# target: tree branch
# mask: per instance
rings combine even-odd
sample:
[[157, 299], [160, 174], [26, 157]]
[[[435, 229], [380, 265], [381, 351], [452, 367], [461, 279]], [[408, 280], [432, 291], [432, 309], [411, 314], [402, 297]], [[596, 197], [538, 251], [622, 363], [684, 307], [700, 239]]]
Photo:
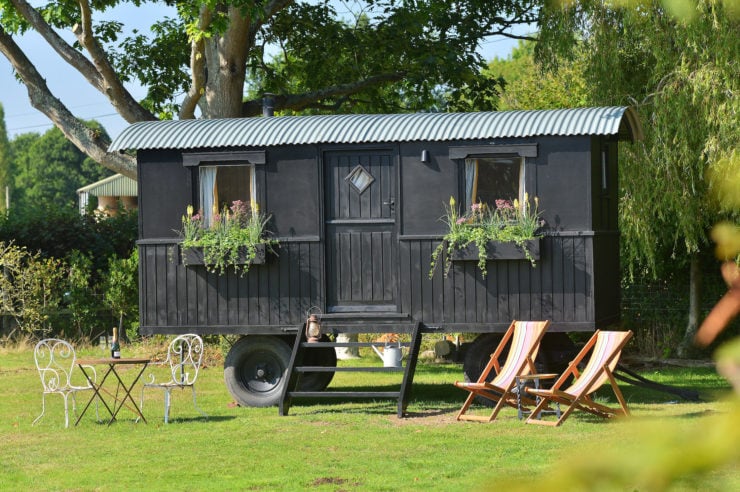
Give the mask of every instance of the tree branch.
[[127, 122], [132, 123], [139, 121], [155, 120], [156, 118], [139, 104], [124, 87], [115, 71], [111, 66], [106, 54], [93, 35], [92, 26], [92, 16], [89, 3], [85, 0], [79, 0], [80, 11], [82, 23], [74, 25], [72, 30], [80, 43], [90, 54], [97, 73], [102, 80], [98, 88], [109, 100], [116, 110]]
[[[191, 45], [190, 65], [191, 71], [191, 84], [189, 89], [182, 102], [179, 113], [179, 119], [194, 119], [197, 105], [203, 95], [206, 82], [207, 82], [207, 74], [205, 54], [205, 39], [201, 37], [190, 41]], [[212, 10], [205, 4], [201, 6], [198, 29], [202, 31], [208, 28], [212, 21]]]
[[129, 177], [135, 179], [136, 175], [136, 161], [133, 157], [121, 154], [106, 152], [110, 142], [109, 138], [88, 127], [68, 110], [60, 100], [54, 97], [42, 77], [28, 58], [5, 30], [0, 25], [0, 50], [9, 61], [26, 86], [32, 106], [46, 115], [65, 136], [69, 140], [83, 152], [105, 167]]
[[[275, 95], [275, 109], [289, 109], [297, 111], [309, 108], [324, 108], [328, 105], [320, 103], [323, 100], [335, 97], [345, 97], [356, 93], [366, 88], [383, 84], [389, 82], [393, 82], [401, 80], [407, 75], [405, 71], [395, 72], [375, 75], [359, 81], [335, 86], [316, 91], [301, 94], [285, 95]], [[242, 106], [242, 117], [255, 116], [261, 114], [262, 110], [262, 100], [258, 99], [244, 102]], [[331, 108], [335, 105], [329, 105]]]
[[[24, 0], [11, 0], [12, 4], [23, 17], [44, 39], [55, 52], [67, 63], [74, 68], [94, 87], [106, 96], [111, 103], [126, 120], [130, 122], [155, 119], [153, 115], [144, 109], [128, 92], [121, 84], [108, 62], [104, 52], [99, 47], [92, 36], [90, 27], [85, 34], [90, 39], [82, 40], [77, 32], [75, 33], [82, 44], [91, 54], [97, 66], [92, 63], [79, 51], [73, 48], [57, 34], [34, 8]], [[101, 71], [101, 67], [107, 67], [108, 73]], [[89, 5], [85, 4], [88, 10], [88, 23], [89, 21]], [[77, 31], [78, 25], [72, 30]], [[80, 4], [82, 9], [83, 0]]]

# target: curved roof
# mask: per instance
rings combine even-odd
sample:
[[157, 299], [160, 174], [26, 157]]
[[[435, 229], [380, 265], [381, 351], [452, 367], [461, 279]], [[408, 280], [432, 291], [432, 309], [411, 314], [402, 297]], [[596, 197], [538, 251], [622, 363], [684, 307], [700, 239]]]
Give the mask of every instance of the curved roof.
[[570, 109], [459, 113], [355, 114], [185, 120], [141, 122], [129, 126], [112, 143], [108, 151], [121, 151], [129, 149], [181, 149], [235, 147], [267, 147], [281, 145], [331, 143], [362, 143], [469, 140], [517, 137], [583, 135], [618, 135], [620, 139], [638, 140], [642, 138], [642, 131], [634, 109], [626, 107], [599, 107]]

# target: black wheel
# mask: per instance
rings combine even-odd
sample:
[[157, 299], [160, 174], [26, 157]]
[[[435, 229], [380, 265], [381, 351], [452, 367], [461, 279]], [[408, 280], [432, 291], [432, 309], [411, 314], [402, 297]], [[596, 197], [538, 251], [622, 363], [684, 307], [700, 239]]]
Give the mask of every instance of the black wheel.
[[[578, 348], [566, 333], [562, 332], [548, 332], [543, 337], [535, 364], [539, 373], [552, 373], [561, 374], [568, 366], [570, 361], [574, 359], [578, 352]], [[555, 380], [543, 380], [543, 385], [546, 387]]]
[[[322, 347], [320, 348], [314, 348], [306, 350], [304, 358], [303, 365], [308, 366], [331, 367], [336, 367], [337, 363], [336, 350], [332, 347]], [[307, 372], [302, 375], [299, 386], [299, 389], [303, 391], [323, 391], [330, 383], [334, 376], [335, 372]], [[323, 336], [321, 341], [329, 341], [328, 337]]]
[[[541, 343], [535, 363], [536, 368], [539, 373], [554, 373], [559, 374], [566, 369], [570, 361], [577, 353], [577, 348], [566, 333], [559, 332], [545, 333]], [[478, 336], [470, 345], [466, 353], [463, 365], [464, 376], [466, 381], [477, 381], [490, 359], [491, 355], [500, 342], [502, 335], [497, 333], [486, 333]], [[504, 348], [499, 359], [499, 364], [504, 364], [509, 348]], [[490, 381], [496, 375], [492, 372], [486, 380]], [[546, 380], [542, 382], [544, 386], [552, 383], [552, 380]], [[477, 399], [484, 403], [491, 404], [488, 399]]]
[[288, 377], [287, 371], [291, 354], [291, 348], [280, 338], [269, 336], [246, 336], [237, 341], [230, 350], [225, 361], [224, 377], [227, 388], [236, 401], [242, 406], [266, 407], [278, 404], [282, 393], [283, 386], [286, 382]]
[[[468, 382], [476, 382], [490, 360], [492, 354], [502, 339], [502, 334], [498, 333], [486, 333], [480, 335], [471, 343], [466, 352], [463, 364], [464, 379]], [[480, 397], [476, 397], [474, 402], [486, 406], [493, 406], [494, 402], [489, 399]], [[503, 364], [506, 358], [508, 351], [505, 349], [499, 359], [499, 364]], [[495, 377], [495, 371], [492, 371], [487, 378], [488, 382]]]
[[[463, 369], [465, 381], [470, 382], [477, 381], [490, 359], [491, 355], [501, 341], [502, 334], [498, 333], [486, 333], [480, 335], [471, 343], [466, 352], [463, 363]], [[500, 365], [504, 363], [508, 351], [504, 350], [499, 360]], [[487, 379], [490, 381], [495, 375], [493, 370]]]

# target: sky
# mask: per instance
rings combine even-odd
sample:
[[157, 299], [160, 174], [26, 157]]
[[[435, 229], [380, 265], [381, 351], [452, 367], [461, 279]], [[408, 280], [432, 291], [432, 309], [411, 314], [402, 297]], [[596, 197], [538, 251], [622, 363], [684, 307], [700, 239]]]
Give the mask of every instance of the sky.
[[[32, 31], [26, 34], [16, 41], [46, 80], [47, 84], [54, 95], [62, 101], [72, 113], [81, 118], [100, 121], [113, 139], [129, 124], [118, 115], [104, 96], [92, 88], [84, 78], [66, 64], [46, 43], [38, 34]], [[52, 127], [51, 120], [31, 106], [25, 86], [15, 79], [10, 62], [0, 54], [0, 100], [5, 112], [5, 123], [9, 139], [24, 133], [43, 133]], [[118, 20], [128, 27], [146, 31], [152, 19], [175, 15], [174, 9], [159, 4], [148, 3], [139, 9], [129, 4], [118, 7], [106, 13], [105, 18]], [[516, 45], [518, 41], [502, 38], [489, 40], [479, 49], [486, 60], [496, 57], [505, 58]], [[146, 92], [139, 86], [130, 83], [127, 87], [137, 99], [143, 98]], [[73, 41], [73, 36], [68, 33], [62, 35], [69, 42]]]

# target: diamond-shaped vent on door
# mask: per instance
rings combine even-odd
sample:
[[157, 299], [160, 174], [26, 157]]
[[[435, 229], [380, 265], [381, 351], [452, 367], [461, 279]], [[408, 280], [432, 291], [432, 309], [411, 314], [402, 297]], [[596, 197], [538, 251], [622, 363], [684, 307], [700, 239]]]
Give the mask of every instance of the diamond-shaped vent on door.
[[361, 194], [374, 182], [375, 178], [361, 165], [357, 165], [347, 176], [345, 179]]

